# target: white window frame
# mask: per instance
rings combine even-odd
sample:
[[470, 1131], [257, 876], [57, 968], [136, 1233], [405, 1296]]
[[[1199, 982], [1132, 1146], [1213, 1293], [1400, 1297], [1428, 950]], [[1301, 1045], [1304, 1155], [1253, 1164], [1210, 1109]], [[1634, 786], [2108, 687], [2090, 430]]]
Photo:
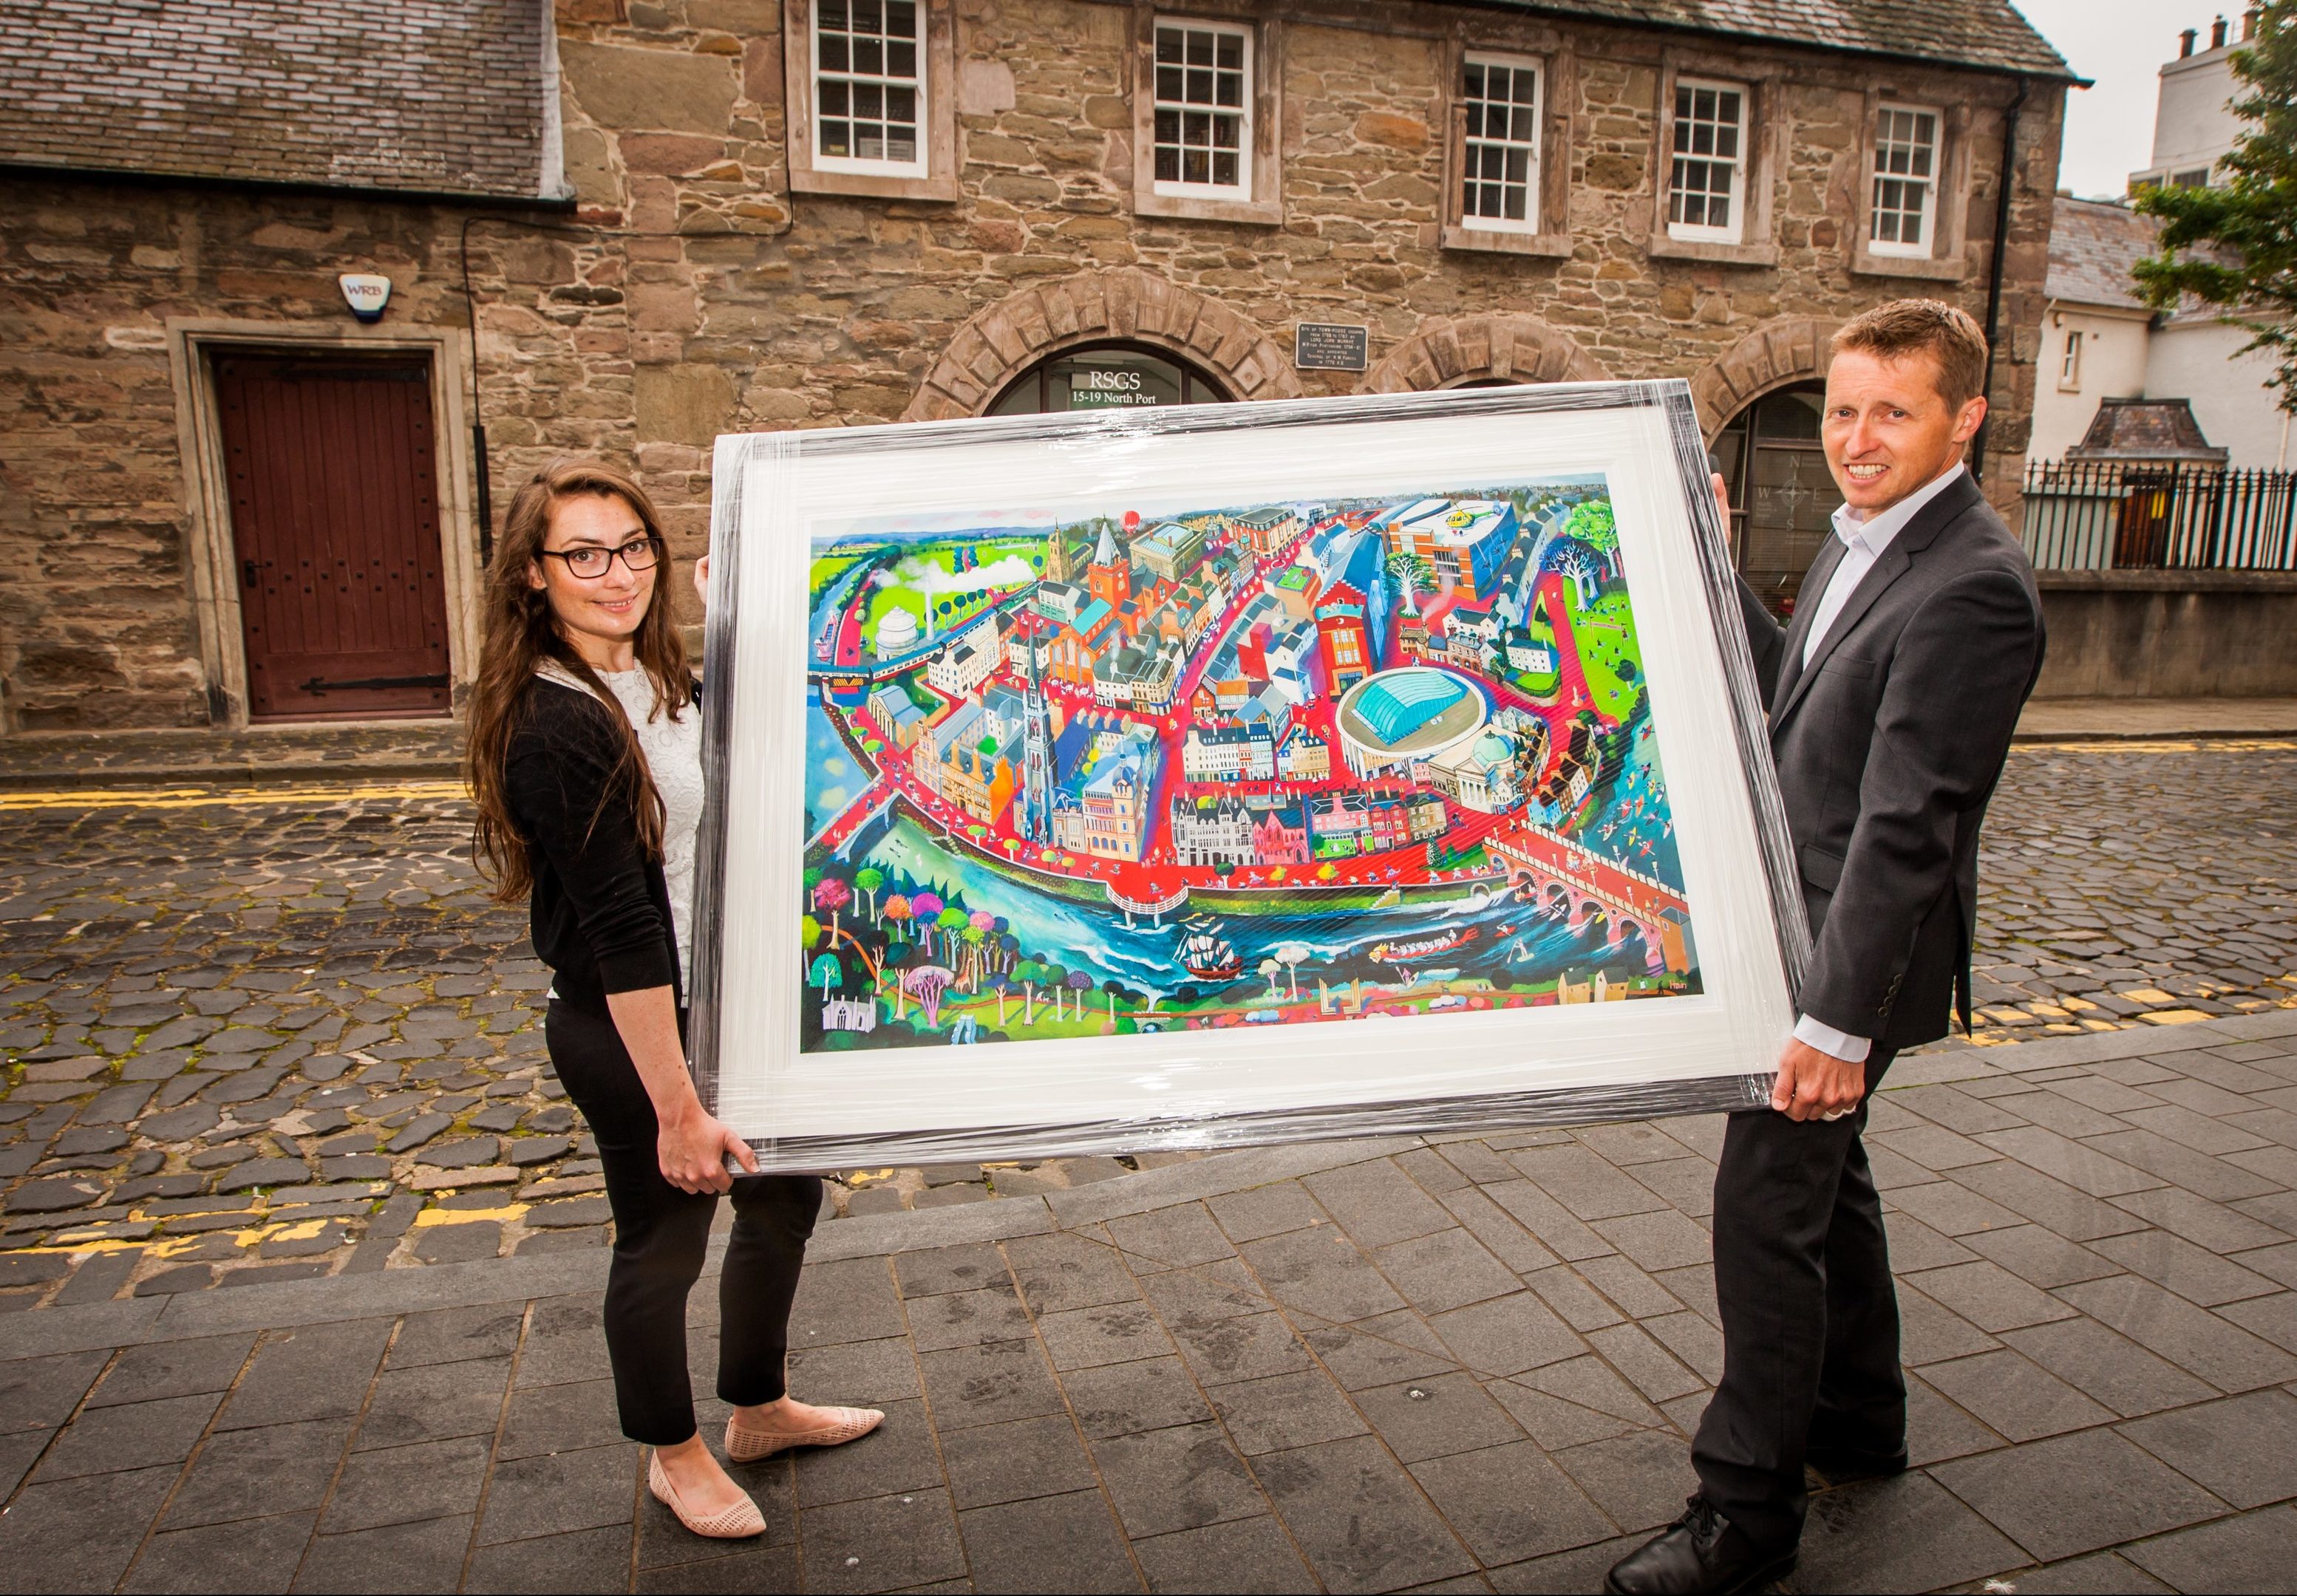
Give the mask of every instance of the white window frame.
[[[1873, 256], [1929, 259], [1936, 254], [1939, 190], [1945, 176], [1945, 116], [1939, 108], [1885, 101], [1877, 104], [1870, 162], [1866, 251]], [[1916, 215], [1922, 237], [1914, 243], [1883, 239], [1879, 235], [1885, 210], [1881, 191], [1886, 181], [1922, 185], [1922, 202]], [[1929, 118], [1928, 172], [1918, 177], [1912, 172], [1886, 171], [1883, 167], [1887, 149], [1902, 145], [1911, 152], [1925, 148], [1918, 143], [1885, 138], [1888, 119], [1894, 117]], [[1889, 208], [1889, 215], [1900, 216], [1910, 214], [1904, 206]]]
[[[1238, 119], [1239, 140], [1236, 151], [1239, 182], [1234, 185], [1152, 177], [1153, 193], [1163, 197], [1247, 203], [1254, 200], [1255, 119], [1258, 63], [1254, 28], [1243, 24], [1189, 16], [1157, 14], [1152, 19], [1150, 37], [1149, 129], [1148, 166], [1153, 175], [1157, 144], [1154, 136], [1157, 113], [1168, 108], [1184, 114], [1191, 111], [1220, 116], [1233, 114]], [[1155, 45], [1166, 29], [1237, 38], [1241, 44], [1240, 104], [1232, 111], [1216, 105], [1163, 99], [1156, 78]]]
[[[884, 74], [858, 74], [850, 70], [828, 74], [844, 83], [875, 76], [881, 85], [914, 87], [916, 157], [910, 160], [828, 155], [823, 152], [822, 129], [825, 120], [852, 119], [825, 116], [822, 110], [825, 71], [820, 63], [821, 4], [816, 0], [810, 9], [807, 67], [813, 95], [812, 167], [818, 171], [914, 179], [930, 177], [931, 124], [928, 98], [928, 29], [926, 0], [906, 0], [911, 6], [916, 27], [913, 80], [904, 80]], [[845, 0], [849, 20], [854, 0]], [[895, 0], [877, 0], [881, 9]]]
[[2084, 333], [2080, 329], [2070, 328], [2065, 330], [2061, 358], [2061, 367], [2057, 385], [2059, 391], [2076, 393], [2080, 391], [2082, 355], [2086, 341]]
[[[1688, 242], [1739, 244], [1745, 241], [1750, 170], [1751, 164], [1753, 85], [1743, 82], [1678, 76], [1674, 86], [1677, 100], [1667, 148], [1660, 152], [1667, 172], [1667, 237]], [[1678, 192], [1674, 169], [1678, 160], [1700, 160], [1721, 165], [1721, 158], [1711, 152], [1700, 153], [1679, 148], [1684, 128], [1697, 125], [1698, 118], [1683, 114], [1681, 96], [1702, 91], [1734, 95], [1738, 99], [1736, 152], [1730, 160], [1730, 185], [1726, 195], [1731, 218], [1727, 226], [1683, 222], [1674, 218]]]
[[[1460, 206], [1460, 226], [1476, 231], [1534, 234], [1540, 233], [1543, 174], [1542, 150], [1548, 101], [1546, 63], [1543, 58], [1470, 49], [1462, 54], [1459, 89], [1464, 106], [1489, 103], [1469, 95], [1466, 72], [1474, 67], [1530, 73], [1533, 81], [1532, 125], [1528, 137], [1490, 138], [1470, 130], [1461, 136], [1457, 199]], [[1525, 215], [1522, 218], [1485, 216], [1471, 212], [1467, 203], [1467, 185], [1486, 181], [1473, 174], [1478, 146], [1524, 151], [1527, 158]], [[1502, 177], [1502, 187], [1513, 185]]]

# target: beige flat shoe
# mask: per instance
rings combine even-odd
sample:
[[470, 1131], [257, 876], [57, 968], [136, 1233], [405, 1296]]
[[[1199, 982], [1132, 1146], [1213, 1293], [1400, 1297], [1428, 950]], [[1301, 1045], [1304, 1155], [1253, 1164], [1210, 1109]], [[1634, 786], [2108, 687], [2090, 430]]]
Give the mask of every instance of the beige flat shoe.
[[752, 1538], [762, 1534], [768, 1526], [755, 1501], [745, 1494], [739, 1503], [709, 1517], [697, 1517], [683, 1504], [657, 1453], [650, 1459], [648, 1483], [652, 1494], [672, 1512], [689, 1532], [708, 1538], [732, 1539]]
[[756, 1430], [741, 1427], [736, 1419], [729, 1417], [723, 1444], [729, 1459], [737, 1462], [753, 1462], [792, 1448], [804, 1446], [827, 1447], [848, 1443], [869, 1434], [881, 1424], [885, 1416], [881, 1411], [847, 1407], [836, 1407], [823, 1410], [835, 1417], [832, 1424], [790, 1431]]

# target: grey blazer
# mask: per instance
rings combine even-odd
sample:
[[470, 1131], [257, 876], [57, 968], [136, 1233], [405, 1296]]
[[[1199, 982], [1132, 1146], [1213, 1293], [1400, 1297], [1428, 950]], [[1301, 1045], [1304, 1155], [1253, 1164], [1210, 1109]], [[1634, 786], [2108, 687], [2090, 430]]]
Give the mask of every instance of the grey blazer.
[[1800, 1011], [1850, 1034], [1873, 1039], [1878, 1053], [1943, 1037], [1956, 1008], [1968, 1030], [1970, 954], [1975, 926], [1979, 832], [2023, 704], [2039, 673], [2046, 638], [2033, 569], [2022, 548], [1965, 473], [1915, 514], [1859, 583], [1805, 667], [1800, 660], [1818, 600], [1846, 550], [1830, 536], [1805, 579], [1794, 622], [1782, 629], [1742, 580], [1740, 593], [1749, 638], [1769, 711], [1770, 737], [1816, 948]]

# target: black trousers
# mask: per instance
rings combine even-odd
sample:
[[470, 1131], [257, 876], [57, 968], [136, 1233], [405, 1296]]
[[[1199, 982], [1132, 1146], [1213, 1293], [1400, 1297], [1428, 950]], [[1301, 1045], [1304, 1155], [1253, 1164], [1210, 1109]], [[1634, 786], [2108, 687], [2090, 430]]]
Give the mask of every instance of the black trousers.
[[[604, 1323], [622, 1428], [630, 1440], [658, 1446], [679, 1444], [697, 1433], [687, 1370], [686, 1300], [704, 1265], [717, 1197], [681, 1192], [661, 1174], [657, 1153], [658, 1123], [643, 1082], [611, 1018], [553, 1000], [546, 1016], [546, 1038], [553, 1065], [597, 1140], [616, 1234], [605, 1304]], [[735, 1215], [720, 1283], [721, 1316], [717, 1395], [735, 1405], [760, 1404], [783, 1396], [789, 1312], [823, 1191], [816, 1176], [761, 1175], [736, 1177], [730, 1194]]]
[[1715, 1187], [1714, 1250], [1716, 1288], [1725, 1338], [1725, 1371], [1693, 1440], [1693, 1462], [1705, 1499], [1761, 1548], [1783, 1550], [1799, 1541], [1807, 1508], [1803, 1468], [1813, 1448], [1890, 1453], [1906, 1444], [1906, 1387], [1899, 1363], [1899, 1321], [1881, 1205], [1862, 1139], [1869, 1102], [1893, 1056], [1879, 1051], [1867, 1061], [1867, 1099], [1840, 1121], [1797, 1122], [1767, 1108], [1731, 1115]]

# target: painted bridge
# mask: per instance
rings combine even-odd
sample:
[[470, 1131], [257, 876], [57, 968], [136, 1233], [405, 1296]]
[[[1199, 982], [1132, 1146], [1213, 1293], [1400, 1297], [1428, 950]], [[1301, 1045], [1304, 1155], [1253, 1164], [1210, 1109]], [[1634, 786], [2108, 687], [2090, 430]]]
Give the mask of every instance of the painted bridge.
[[1484, 844], [1490, 857], [1505, 869], [1511, 886], [1525, 889], [1524, 899], [1536, 908], [1563, 908], [1575, 929], [1598, 912], [1606, 919], [1610, 943], [1618, 947], [1631, 929], [1640, 934], [1648, 951], [1651, 971], [1686, 972], [1695, 962], [1686, 901], [1680, 893], [1657, 879], [1609, 861], [1550, 829], [1529, 822], [1487, 835]]

